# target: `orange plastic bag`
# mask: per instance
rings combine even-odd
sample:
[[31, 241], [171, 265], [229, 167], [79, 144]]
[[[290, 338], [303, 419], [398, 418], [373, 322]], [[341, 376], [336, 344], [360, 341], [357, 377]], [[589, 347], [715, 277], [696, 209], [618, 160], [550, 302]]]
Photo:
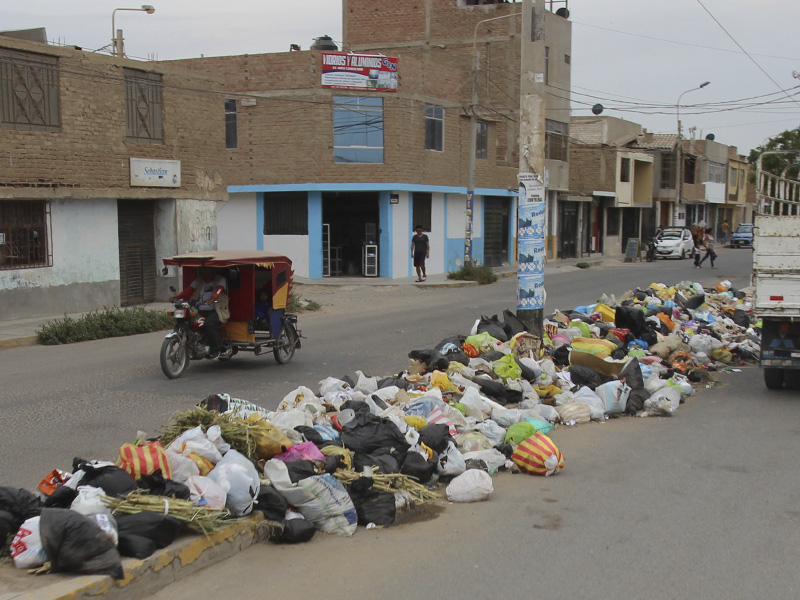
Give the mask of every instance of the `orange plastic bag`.
[[64, 484], [69, 475], [57, 469], [54, 469], [43, 478], [37, 487], [46, 496], [50, 496], [56, 489]]

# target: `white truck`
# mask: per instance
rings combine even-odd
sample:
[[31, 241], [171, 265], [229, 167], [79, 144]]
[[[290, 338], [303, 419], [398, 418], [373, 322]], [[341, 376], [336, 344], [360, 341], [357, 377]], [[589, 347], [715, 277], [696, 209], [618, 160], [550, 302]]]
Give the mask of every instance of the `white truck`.
[[784, 386], [794, 390], [800, 389], [800, 180], [786, 178], [786, 171], [780, 176], [762, 171], [761, 155], [758, 162], [756, 200], [758, 213], [754, 220], [754, 248], [752, 281], [754, 288], [753, 310], [756, 318], [762, 320], [762, 331], [760, 364], [763, 370], [765, 384], [768, 389], [780, 389]]

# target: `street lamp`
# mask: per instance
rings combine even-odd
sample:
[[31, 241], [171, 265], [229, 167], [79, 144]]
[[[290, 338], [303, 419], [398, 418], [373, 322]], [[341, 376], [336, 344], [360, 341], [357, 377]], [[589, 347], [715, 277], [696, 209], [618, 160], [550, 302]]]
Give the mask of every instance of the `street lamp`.
[[138, 11], [145, 12], [148, 14], [152, 14], [155, 12], [155, 8], [151, 5], [142, 5], [141, 8], [117, 8], [113, 10], [112, 15], [112, 55], [117, 56], [124, 56], [122, 31], [115, 28], [115, 16], [117, 11]]
[[[677, 129], [678, 134], [677, 139], [676, 189], [676, 198], [678, 206], [682, 201], [682, 146], [681, 139], [682, 133], [680, 115], [680, 105], [682, 97], [687, 93], [701, 89], [710, 84], [708, 80], [696, 87], [685, 91], [679, 95], [676, 105]], [[673, 215], [672, 224], [675, 225], [674, 210]]]

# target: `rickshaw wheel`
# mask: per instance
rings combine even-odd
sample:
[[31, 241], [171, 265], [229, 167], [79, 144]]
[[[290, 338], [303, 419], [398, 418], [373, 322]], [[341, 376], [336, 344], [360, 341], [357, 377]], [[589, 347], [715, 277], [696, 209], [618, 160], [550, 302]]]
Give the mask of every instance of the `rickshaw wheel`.
[[290, 362], [295, 352], [297, 337], [296, 329], [292, 323], [285, 323], [279, 337], [276, 345], [273, 349], [273, 353], [276, 361], [280, 364], [285, 364]]
[[164, 339], [160, 354], [160, 362], [162, 371], [168, 378], [173, 379], [180, 378], [188, 366], [189, 360], [187, 351], [180, 337], [170, 337]]

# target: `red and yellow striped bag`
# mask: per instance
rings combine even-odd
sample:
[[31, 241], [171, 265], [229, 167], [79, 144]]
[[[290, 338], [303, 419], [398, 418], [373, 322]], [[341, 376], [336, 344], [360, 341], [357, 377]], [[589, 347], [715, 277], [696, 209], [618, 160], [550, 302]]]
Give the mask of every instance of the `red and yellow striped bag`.
[[161, 468], [164, 479], [171, 479], [171, 472], [165, 451], [160, 442], [156, 441], [149, 441], [140, 444], [134, 443], [125, 443], [120, 447], [117, 466], [125, 470], [136, 480], [140, 479], [142, 475], [149, 475]]
[[537, 433], [521, 442], [513, 453], [511, 459], [522, 470], [530, 474], [545, 476], [553, 475], [559, 472], [564, 466], [564, 458], [560, 451], [548, 436], [541, 433]]

